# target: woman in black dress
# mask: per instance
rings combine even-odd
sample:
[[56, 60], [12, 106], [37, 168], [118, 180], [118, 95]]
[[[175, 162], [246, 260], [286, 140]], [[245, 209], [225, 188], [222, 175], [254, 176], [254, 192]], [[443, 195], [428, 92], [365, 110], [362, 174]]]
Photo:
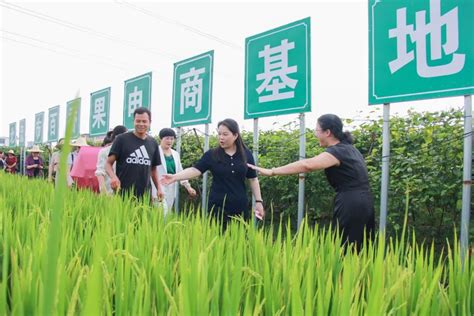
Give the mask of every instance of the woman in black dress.
[[349, 132], [343, 132], [343, 125], [341, 120], [337, 115], [327, 114], [318, 118], [315, 135], [319, 140], [321, 146], [326, 148], [325, 152], [313, 157], [288, 164], [284, 166], [269, 169], [248, 165], [262, 175], [267, 176], [286, 175], [304, 173], [324, 169], [329, 184], [335, 189], [336, 193], [334, 204], [333, 225], [338, 225], [341, 231], [343, 240], [360, 246], [364, 239], [364, 230], [367, 237], [372, 238], [374, 227], [374, 213], [373, 198], [370, 190], [367, 169], [363, 156], [352, 144], [353, 139]]
[[255, 171], [247, 166], [247, 163], [254, 163], [253, 156], [242, 140], [237, 122], [232, 119], [226, 119], [218, 123], [218, 134], [219, 146], [206, 152], [196, 164], [192, 167], [185, 169], [179, 173], [163, 175], [161, 182], [164, 185], [169, 185], [177, 181], [188, 180], [199, 176], [209, 170], [212, 174], [213, 178], [208, 201], [208, 211], [219, 220], [222, 220], [224, 230], [231, 218], [238, 216], [247, 219], [250, 217], [245, 181], [249, 181], [250, 187], [256, 201], [255, 210], [255, 214], [257, 218], [262, 219], [265, 214], [257, 175]]

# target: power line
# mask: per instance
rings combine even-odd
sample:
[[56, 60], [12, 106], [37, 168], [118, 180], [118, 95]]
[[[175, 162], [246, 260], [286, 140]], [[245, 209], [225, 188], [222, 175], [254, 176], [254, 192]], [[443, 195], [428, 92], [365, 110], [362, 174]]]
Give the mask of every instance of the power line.
[[[37, 45], [19, 40], [3, 36], [0, 36], [2, 38], [6, 40], [29, 46], [40, 49], [46, 50], [54, 53], [63, 55], [84, 60], [89, 61], [88, 59], [76, 54], [66, 52], [62, 52], [54, 49], [42, 46]], [[128, 69], [109, 63], [101, 61], [97, 61], [95, 62], [100, 63], [108, 66], [127, 71]]]
[[61, 19], [32, 10], [10, 3], [1, 0], [0, 5], [8, 9], [24, 14], [46, 21], [52, 23], [81, 32], [88, 34], [94, 35], [98, 37], [119, 43], [127, 47], [131, 47], [157, 55], [172, 59], [176, 59], [178, 57], [175, 55], [164, 52], [160, 52], [152, 49], [141, 47], [139, 43], [134, 42], [126, 40], [124, 40], [119, 37], [95, 30], [91, 28], [72, 23]]
[[7, 34], [12, 35], [26, 39], [43, 44], [61, 49], [70, 52], [66, 53], [45, 47], [32, 44], [22, 41], [12, 39], [8, 37], [2, 37], [2, 38], [19, 43], [35, 47], [36, 48], [45, 49], [56, 53], [87, 60], [83, 55], [87, 54], [90, 57], [101, 59], [100, 63], [126, 71], [130, 71], [129, 69], [118, 64], [113, 63], [109, 62], [110, 58], [94, 54], [86, 53], [82, 52], [82, 51], [66, 47], [62, 45], [45, 41], [40, 39], [10, 31], [0, 29], [0, 31]]
[[127, 8], [135, 10], [151, 17], [160, 21], [177, 26], [195, 34], [196, 34], [205, 38], [213, 40], [221, 44], [236, 50], [242, 53], [242, 46], [236, 44], [209, 33], [201, 30], [197, 28], [181, 22], [176, 20], [171, 19], [157, 14], [151, 11], [126, 1], [114, 0], [114, 2]]
[[[41, 13], [13, 4], [1, 0], [0, 5], [8, 9], [24, 14], [52, 23], [80, 32], [97, 36], [97, 37], [104, 38], [111, 41], [117, 42], [127, 47], [132, 47], [136, 49], [148, 52], [152, 54], [159, 55], [167, 58], [173, 60], [177, 60], [179, 56], [169, 53], [159, 52], [152, 50], [146, 48], [140, 47], [138, 43], [133, 42], [121, 39], [121, 38], [111, 35], [86, 27], [68, 22], [57, 18], [52, 16]], [[231, 78], [235, 77], [235, 75], [220, 71], [216, 72], [226, 77]]]

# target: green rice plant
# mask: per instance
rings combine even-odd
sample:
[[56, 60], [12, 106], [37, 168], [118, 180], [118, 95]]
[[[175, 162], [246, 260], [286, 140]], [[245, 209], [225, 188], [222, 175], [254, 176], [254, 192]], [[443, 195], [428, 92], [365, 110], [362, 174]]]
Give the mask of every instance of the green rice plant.
[[[308, 226], [305, 220], [297, 234], [291, 233], [291, 222], [275, 223], [271, 226], [260, 228], [241, 220], [234, 220], [225, 231], [212, 219], [192, 210], [166, 216], [156, 207], [116, 196], [100, 196], [88, 191], [61, 190], [61, 216], [55, 220], [53, 215], [59, 191], [44, 181], [25, 179], [15, 175], [0, 174], [0, 314], [5, 315], [45, 314], [72, 315], [230, 315], [469, 315], [473, 313], [474, 270], [471, 256], [463, 266], [460, 261], [459, 244], [447, 245], [445, 255], [435, 256], [433, 245], [417, 244], [414, 234], [386, 240], [384, 235], [378, 235], [374, 242], [368, 241], [360, 251], [342, 246], [338, 231]], [[51, 231], [56, 220], [55, 238], [51, 243]], [[55, 256], [50, 260], [51, 244], [56, 247]], [[410, 194], [407, 189], [407, 209]], [[54, 271], [50, 263], [56, 261]], [[53, 281], [55, 287], [46, 287]]]
[[59, 244], [61, 236], [61, 225], [63, 214], [63, 208], [66, 185], [66, 180], [67, 156], [69, 152], [73, 126], [75, 118], [77, 115], [79, 104], [78, 98], [76, 98], [72, 105], [71, 113], [67, 119], [66, 130], [63, 149], [60, 155], [58, 182], [57, 190], [55, 194], [53, 208], [51, 212], [51, 222], [49, 226], [49, 230], [47, 248], [47, 254], [43, 256], [44, 260], [44, 277], [42, 310], [44, 315], [50, 314], [53, 309], [56, 297], [57, 280], [59, 276], [57, 267], [62, 261], [63, 256], [60, 256], [60, 248]]

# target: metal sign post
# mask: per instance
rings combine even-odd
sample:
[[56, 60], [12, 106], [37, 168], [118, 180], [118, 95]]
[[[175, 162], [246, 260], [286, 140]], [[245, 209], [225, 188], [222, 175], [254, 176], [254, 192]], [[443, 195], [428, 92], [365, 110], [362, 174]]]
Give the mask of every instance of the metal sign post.
[[382, 159], [382, 175], [381, 184], [380, 219], [380, 223], [379, 228], [380, 232], [384, 233], [386, 228], [387, 208], [388, 197], [389, 175], [390, 147], [390, 103], [383, 104], [383, 136]]
[[[258, 164], [258, 154], [259, 138], [258, 119], [259, 118], [254, 118], [253, 121], [253, 156], [256, 167]], [[255, 211], [256, 202], [255, 201], [255, 196], [252, 195], [252, 207]], [[255, 225], [257, 222], [257, 218], [255, 218]]]
[[469, 248], [469, 231], [471, 195], [472, 167], [472, 96], [467, 94], [464, 98], [464, 159], [463, 182], [462, 207], [461, 228], [460, 242], [461, 248], [461, 259], [464, 267], [465, 258]]
[[[179, 156], [181, 156], [181, 152], [182, 134], [182, 129], [183, 128], [179, 127], [177, 129], [177, 134], [176, 151], [178, 152]], [[176, 184], [175, 182], [175, 193], [176, 191], [175, 200], [175, 211], [178, 215], [180, 210], [179, 205], [179, 201], [180, 191], [179, 193], [180, 185], [178, 181]]]
[[[298, 203], [298, 218], [297, 225], [298, 230], [302, 222], [304, 213], [304, 201], [305, 179], [305, 174], [300, 172], [299, 177]], [[299, 160], [305, 159], [306, 153], [305, 146], [306, 148], [305, 127], [305, 114], [301, 113], [299, 117], [300, 123], [300, 141], [299, 156]]]
[[[202, 195], [202, 205], [201, 207], [204, 212], [204, 214], [208, 215], [207, 198], [208, 198], [207, 193], [207, 189], [208, 173], [207, 171], [203, 174]], [[209, 124], [205, 124], [205, 135], [204, 148], [204, 152], [207, 152], [209, 149]]]

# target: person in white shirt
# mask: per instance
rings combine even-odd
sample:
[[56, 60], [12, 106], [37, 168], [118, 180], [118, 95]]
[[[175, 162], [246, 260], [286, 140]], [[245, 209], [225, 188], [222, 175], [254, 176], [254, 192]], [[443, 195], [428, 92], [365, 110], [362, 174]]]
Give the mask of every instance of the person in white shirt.
[[[158, 168], [160, 179], [167, 174], [175, 174], [183, 170], [179, 153], [172, 148], [173, 145], [176, 139], [176, 134], [174, 130], [170, 128], [164, 128], [159, 132], [160, 142], [159, 151], [162, 164], [158, 166]], [[168, 185], [163, 187], [166, 206], [164, 207], [165, 213], [171, 209], [175, 201], [177, 185]], [[196, 197], [196, 192], [187, 180], [185, 180], [180, 182], [180, 184], [185, 187], [190, 197]], [[152, 192], [152, 196], [156, 195], [156, 190], [153, 185]]]
[[56, 147], [57, 150], [52, 153], [51, 158], [49, 163], [48, 174], [48, 181], [51, 182], [55, 181], [55, 185], [57, 185], [58, 178], [57, 174], [59, 169], [59, 161], [62, 148], [64, 144], [64, 140], [62, 137], [57, 143], [55, 147]]
[[70, 189], [72, 187], [74, 183], [74, 179], [72, 178], [70, 174], [75, 162], [77, 159], [79, 152], [80, 148], [83, 147], [89, 146], [85, 137], [82, 136], [76, 139], [72, 140], [71, 139], [70, 145], [72, 149], [72, 151], [68, 154], [67, 161], [67, 171], [66, 169], [67, 177], [67, 184]]
[[111, 146], [115, 138], [115, 137], [128, 131], [126, 127], [122, 125], [118, 125], [111, 131], [109, 131], [103, 141], [102, 148], [99, 153], [98, 157], [96, 170], [95, 174], [98, 180], [99, 184], [99, 189], [101, 194], [106, 194], [111, 195], [115, 192], [111, 187], [110, 182], [110, 178], [107, 173], [105, 169], [105, 165], [110, 152]]

